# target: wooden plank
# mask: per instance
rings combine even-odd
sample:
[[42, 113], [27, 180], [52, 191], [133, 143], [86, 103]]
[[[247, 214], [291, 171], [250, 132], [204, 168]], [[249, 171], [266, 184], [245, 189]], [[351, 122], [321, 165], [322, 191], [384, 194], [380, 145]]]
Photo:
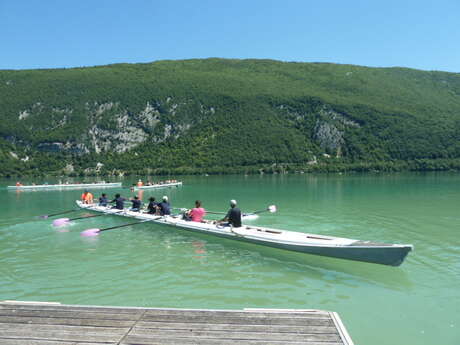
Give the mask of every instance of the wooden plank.
[[272, 312], [250, 311], [219, 311], [191, 310], [161, 310], [147, 309], [145, 313], [145, 317], [153, 316], [162, 315], [184, 315], [192, 317], [199, 316], [212, 316], [217, 315], [227, 317], [236, 317], [269, 318], [275, 317], [280, 318], [290, 318], [288, 319], [298, 318], [331, 319], [329, 312], [298, 312], [294, 313], [284, 312]]
[[140, 308], [134, 307], [130, 308], [120, 307], [109, 307], [87, 306], [64, 305], [56, 304], [47, 304], [43, 305], [37, 304], [13, 304], [10, 302], [6, 303], [0, 303], [0, 311], [5, 310], [33, 310], [56, 311], [88, 311], [102, 313], [107, 313], [114, 314], [112, 313], [123, 314], [133, 314], [137, 315], [141, 312], [144, 312], [145, 308]]
[[77, 332], [62, 332], [44, 331], [34, 330], [30, 331], [8, 330], [2, 330], [1, 335], [0, 335], [3, 339], [7, 338], [16, 339], [25, 339], [53, 341], [66, 341], [70, 342], [72, 341], [77, 342], [109, 343], [118, 342], [123, 338], [119, 335], [105, 334], [85, 334]]
[[191, 323], [167, 322], [154, 322], [140, 321], [135, 324], [135, 329], [141, 328], [150, 329], [173, 329], [182, 330], [186, 329], [201, 330], [210, 330], [254, 332], [277, 332], [314, 333], [337, 333], [336, 327], [331, 326], [298, 326], [276, 325], [251, 325], [243, 324], [245, 325], [233, 324], [219, 324], [197, 323], [189, 322]]
[[150, 337], [146, 338], [138, 336], [127, 336], [119, 345], [344, 345], [340, 342], [320, 342], [314, 341], [310, 342], [300, 341], [281, 341], [259, 340], [245, 340], [241, 339], [237, 341], [225, 339], [207, 339], [199, 338], [201, 339], [187, 338], [164, 338], [160, 337], [154, 338]]
[[48, 331], [56, 333], [60, 332], [65, 333], [103, 334], [118, 335], [126, 334], [130, 327], [117, 328], [113, 327], [101, 327], [79, 326], [57, 325], [30, 324], [26, 323], [19, 324], [17, 323], [9, 324], [5, 323], [0, 323], [0, 335], [6, 330], [11, 331], [24, 332], [35, 331], [40, 332], [44, 332]]
[[331, 317], [338, 332], [344, 345], [354, 345], [354, 344], [344, 325], [339, 316], [337, 313], [333, 312], [332, 314], [331, 312]]
[[234, 324], [267, 325], [281, 325], [302, 326], [306, 325], [311, 326], [332, 326], [333, 324], [332, 319], [315, 319], [305, 318], [307, 319], [297, 318], [292, 319], [284, 318], [262, 318], [240, 317], [230, 318], [232, 317], [221, 317], [217, 314], [214, 316], [202, 316], [188, 317], [184, 315], [146, 316], [145, 314], [141, 321], [175, 322], [180, 322], [184, 323], [191, 322], [196, 323], [219, 324]]
[[0, 316], [0, 323], [17, 323], [38, 324], [61, 325], [85, 326], [104, 327], [132, 327], [136, 321], [130, 320], [121, 320], [99, 319], [85, 319], [63, 318], [46, 318], [38, 316], [36, 317], [32, 317]]
[[44, 310], [34, 310], [12, 309], [2, 309], [0, 312], [0, 316], [34, 317], [54, 318], [58, 318], [91, 319], [98, 318], [108, 320], [130, 320], [134, 321], [139, 319], [143, 312], [144, 311], [139, 310], [136, 314], [124, 314], [126, 313], [119, 314], [115, 312], [110, 313], [106, 312], [103, 313], [90, 311], [72, 311], [50, 310], [52, 311]]
[[153, 329], [133, 329], [129, 334], [129, 336], [138, 336], [146, 338], [150, 337], [177, 338], [193, 338], [197, 340], [204, 338], [216, 339], [251, 340], [261, 340], [261, 339], [273, 341], [307, 341], [327, 342], [340, 342], [340, 337], [337, 333], [333, 334], [312, 334], [300, 333], [250, 332], [213, 331], [177, 330]]
[[119, 342], [111, 342], [113, 343], [106, 342], [102, 343], [100, 342], [96, 343], [90, 342], [80, 342], [76, 343], [75, 341], [50, 341], [46, 340], [28, 339], [14, 339], [8, 338], [10, 339], [2, 338], [0, 336], [0, 345], [117, 345]]

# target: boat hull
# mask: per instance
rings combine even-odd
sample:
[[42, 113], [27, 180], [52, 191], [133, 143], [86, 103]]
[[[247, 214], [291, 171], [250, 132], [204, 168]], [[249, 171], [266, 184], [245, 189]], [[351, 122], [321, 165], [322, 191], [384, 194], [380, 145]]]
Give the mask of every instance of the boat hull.
[[77, 184], [67, 184], [45, 185], [35, 185], [13, 186], [7, 186], [8, 190], [59, 190], [65, 189], [63, 190], [72, 189], [95, 189], [114, 188], [121, 187], [123, 183], [119, 182], [120, 183], [99, 183]]
[[[355, 247], [351, 246], [331, 247], [322, 246], [324, 247], [302, 245], [298, 245], [278, 243], [265, 243], [262, 244], [276, 248], [305, 253], [322, 256], [372, 263], [393, 266], [397, 266], [401, 265], [408, 253], [412, 250], [412, 246], [409, 245], [393, 247]], [[261, 242], [248, 240], [253, 243], [259, 243]]]
[[373, 242], [318, 235], [246, 225], [240, 228], [233, 228], [193, 222], [171, 217], [159, 217], [137, 212], [125, 211], [121, 213], [117, 210], [82, 204], [81, 202], [77, 201], [78, 206], [88, 210], [106, 213], [143, 220], [149, 220], [155, 223], [178, 227], [185, 230], [241, 241], [297, 252], [357, 261], [394, 266], [398, 266], [402, 263], [409, 252], [413, 249], [412, 245], [377, 243]]
[[177, 186], [181, 186], [182, 184], [182, 182], [175, 182], [173, 183], [158, 184], [152, 185], [146, 185], [139, 187], [140, 186], [135, 186], [134, 189], [137, 190], [153, 189], [157, 189]]

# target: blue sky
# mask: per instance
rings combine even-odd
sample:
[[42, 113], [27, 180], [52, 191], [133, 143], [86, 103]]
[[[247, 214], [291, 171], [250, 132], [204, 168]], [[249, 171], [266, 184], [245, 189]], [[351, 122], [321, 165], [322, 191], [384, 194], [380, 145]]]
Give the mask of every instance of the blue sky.
[[162, 0], [0, 0], [0, 69], [22, 69], [90, 66], [124, 62], [132, 63], [171, 59], [182, 59], [216, 57], [231, 58], [258, 58], [304, 62], [328, 62], [381, 67], [400, 66], [428, 70], [460, 72], [460, 0], [398, 0], [367, 1], [341, 0], [245, 0]]

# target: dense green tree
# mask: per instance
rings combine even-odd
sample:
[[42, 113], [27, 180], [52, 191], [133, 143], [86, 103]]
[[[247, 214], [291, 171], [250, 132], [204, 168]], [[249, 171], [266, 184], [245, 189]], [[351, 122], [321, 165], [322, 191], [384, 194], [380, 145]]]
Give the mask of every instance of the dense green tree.
[[144, 64], [121, 64], [84, 68], [44, 70], [0, 71], [0, 176], [53, 173], [78, 175], [82, 174], [147, 173], [163, 174], [222, 173], [278, 173], [301, 171], [355, 171], [440, 170], [458, 169], [460, 156], [460, 74], [399, 68], [371, 68], [358, 66], [317, 63], [288, 63], [269, 60], [196, 59], [179, 61], [161, 61]]

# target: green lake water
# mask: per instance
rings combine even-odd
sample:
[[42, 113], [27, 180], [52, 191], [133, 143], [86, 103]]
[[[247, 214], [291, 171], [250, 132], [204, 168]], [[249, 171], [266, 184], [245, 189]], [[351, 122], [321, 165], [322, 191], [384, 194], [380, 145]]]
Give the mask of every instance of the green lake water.
[[[51, 226], [51, 220], [37, 220], [33, 216], [73, 208], [82, 191], [56, 191], [24, 192], [8, 191], [3, 187], [16, 181], [1, 180], [0, 186], [0, 300], [53, 301], [69, 304], [221, 309], [268, 308], [322, 309], [338, 312], [355, 343], [359, 345], [460, 345], [460, 174], [451, 173], [407, 174], [300, 175], [183, 177], [183, 187], [144, 192], [143, 197], [168, 195], [175, 207], [191, 207], [195, 199], [202, 199], [205, 208], [212, 211], [226, 211], [229, 199], [237, 199], [242, 211], [255, 211], [274, 203], [279, 208], [276, 214], [265, 213], [251, 223], [275, 228], [368, 240], [413, 244], [415, 249], [398, 268], [302, 254], [188, 232], [167, 226], [148, 223], [105, 232], [94, 238], [82, 238], [79, 233], [87, 228], [112, 226], [130, 222], [120, 217], [99, 217], [74, 222], [68, 227], [56, 229]], [[133, 195], [128, 189], [106, 189], [109, 195], [119, 192], [126, 196]], [[135, 178], [122, 180], [125, 185], [130, 185]], [[70, 215], [83, 215], [81, 210]], [[94, 190], [96, 197], [102, 190]]]

